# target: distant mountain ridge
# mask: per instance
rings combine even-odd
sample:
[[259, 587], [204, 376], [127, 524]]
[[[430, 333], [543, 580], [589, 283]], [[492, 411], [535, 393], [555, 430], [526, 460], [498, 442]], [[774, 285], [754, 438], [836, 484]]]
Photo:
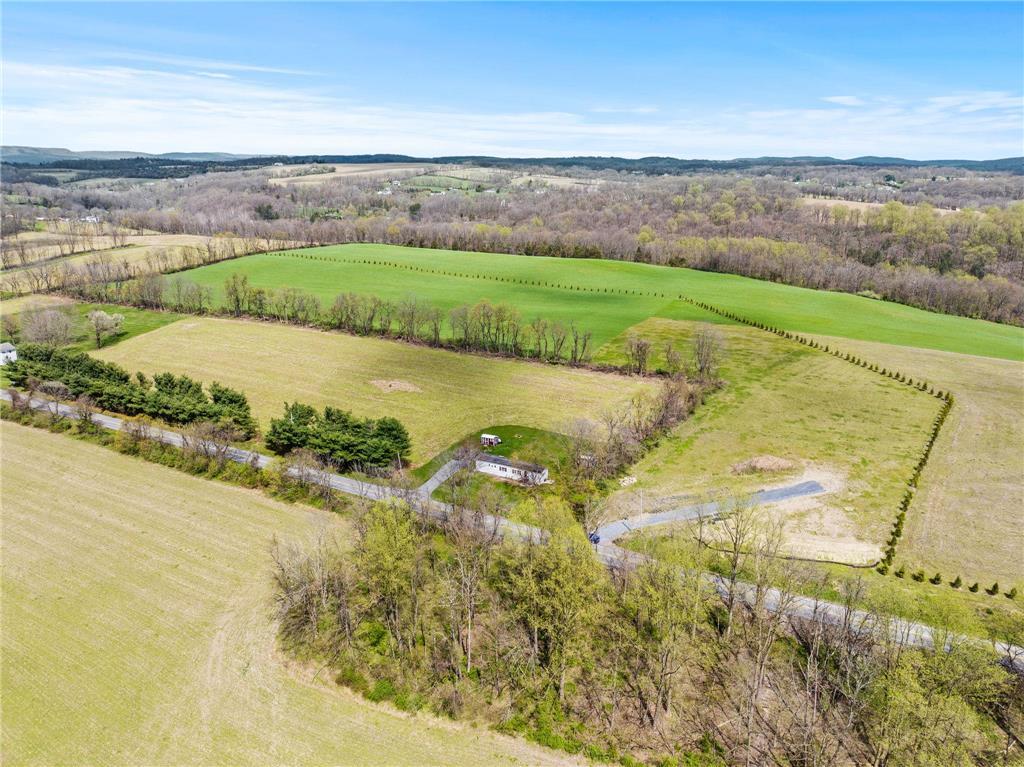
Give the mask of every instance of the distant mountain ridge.
[[139, 158], [154, 158], [191, 161], [224, 161], [249, 159], [258, 155], [217, 152], [174, 152], [158, 154], [128, 151], [74, 151], [63, 148], [46, 148], [10, 145], [0, 147], [0, 158], [4, 162], [30, 164], [47, 164], [61, 161], [91, 159], [96, 160], [117, 160]]
[[198, 165], [254, 165], [253, 160], [260, 160], [258, 164], [359, 163], [417, 162], [463, 164], [469, 163], [491, 167], [545, 166], [554, 167], [581, 167], [596, 170], [632, 171], [649, 174], [678, 173], [700, 170], [739, 170], [760, 167], [848, 165], [866, 167], [944, 167], [980, 171], [1024, 173], [1024, 156], [987, 160], [941, 159], [935, 160], [913, 160], [896, 157], [866, 156], [844, 159], [827, 156], [757, 157], [726, 160], [689, 159], [653, 156], [634, 159], [609, 156], [583, 156], [524, 158], [472, 155], [421, 157], [400, 154], [318, 155], [251, 155], [220, 152], [172, 152], [160, 154], [125, 151], [74, 151], [62, 148], [42, 148], [22, 146], [2, 146], [0, 150], [0, 161], [21, 165], [50, 165], [88, 169], [89, 165], [141, 159], [168, 166], [177, 162]]

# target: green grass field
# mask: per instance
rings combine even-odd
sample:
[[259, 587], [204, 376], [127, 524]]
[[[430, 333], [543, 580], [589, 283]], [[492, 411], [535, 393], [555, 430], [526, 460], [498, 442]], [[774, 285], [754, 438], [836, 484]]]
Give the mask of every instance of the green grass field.
[[342, 407], [361, 417], [397, 416], [407, 427], [413, 440], [413, 463], [422, 463], [468, 434], [496, 424], [517, 424], [558, 431], [575, 417], [597, 418], [608, 409], [623, 406], [638, 392], [653, 391], [657, 383], [647, 380], [530, 362], [489, 358], [383, 340], [350, 336], [269, 323], [201, 318], [189, 318], [95, 352], [96, 356], [148, 374], [166, 370], [208, 382], [215, 380], [245, 392], [262, 427], [281, 414], [285, 400]]
[[[936, 313], [847, 294], [811, 290], [730, 275], [606, 260], [545, 258], [423, 249], [371, 244], [351, 244], [253, 256], [189, 271], [186, 276], [219, 292], [228, 274], [244, 271], [254, 286], [268, 288], [289, 286], [306, 290], [329, 302], [340, 292], [354, 291], [398, 300], [412, 294], [446, 308], [484, 298], [515, 304], [527, 320], [539, 316], [575, 322], [591, 331], [598, 346], [634, 324], [652, 316], [673, 319], [718, 319], [673, 298], [681, 294], [789, 330], [1024, 361], [1024, 329]], [[395, 266], [366, 264], [363, 260], [389, 261]]]
[[[103, 347], [117, 343], [177, 321], [182, 316], [169, 312], [161, 312], [116, 305], [72, 302], [64, 300], [42, 300], [38, 297], [26, 297], [5, 302], [0, 312], [4, 316], [12, 315], [17, 316], [26, 311], [37, 309], [55, 309], [67, 312], [72, 322], [72, 342], [70, 348], [80, 351], [89, 351], [96, 348], [95, 337], [88, 321], [88, 314], [94, 310], [101, 310], [111, 314], [121, 314], [124, 318], [120, 333], [103, 338]], [[0, 331], [0, 340], [10, 340]]]
[[[722, 329], [726, 349], [721, 374], [726, 383], [697, 412], [629, 470], [638, 483], [617, 492], [610, 501], [616, 517], [639, 513], [641, 490], [647, 512], [672, 507], [709, 494], [750, 492], [775, 484], [794, 482], [800, 478], [815, 479], [831, 491], [818, 502], [793, 505], [786, 515], [789, 547], [797, 555], [857, 563], [876, 559], [912, 470], [924, 446], [930, 423], [940, 408], [937, 399], [820, 352], [752, 328], [731, 325]], [[686, 348], [695, 324], [654, 318], [632, 329], [659, 349], [670, 339], [677, 348]], [[765, 454], [795, 462], [789, 472], [734, 475], [733, 465]], [[599, 360], [618, 362], [621, 346], [613, 342]]]
[[2, 752], [4, 765], [369, 764], [409, 765], [476, 764], [557, 764], [575, 760], [492, 732], [371, 704], [285, 657], [279, 649], [271, 611], [271, 538], [307, 545], [322, 534], [345, 540], [351, 528], [336, 515], [273, 501], [260, 494], [196, 478], [63, 436], [4, 422], [2, 426], [3, 617], [2, 648]]
[[[937, 351], [903, 348], [868, 342], [845, 343], [844, 348], [885, 365], [914, 371], [955, 394], [956, 402], [934, 448], [919, 491], [907, 517], [906, 531], [896, 558], [912, 570], [923, 566], [930, 574], [939, 571], [989, 585], [994, 580], [1024, 588], [1024, 450], [1024, 364]], [[834, 343], [836, 339], [821, 337], [823, 343]]]
[[[396, 301], [414, 295], [446, 309], [487, 299], [494, 303], [507, 302], [517, 307], [526, 322], [538, 317], [577, 325], [593, 334], [593, 350], [634, 324], [654, 315], [719, 321], [718, 317], [674, 299], [650, 296], [624, 296], [569, 290], [555, 286], [523, 285], [501, 279], [555, 280], [556, 274], [534, 276], [527, 266], [542, 266], [549, 261], [509, 256], [496, 256], [372, 245], [344, 246], [287, 252], [293, 255], [262, 254], [189, 271], [184, 276], [212, 288], [217, 301], [222, 297], [224, 280], [233, 272], [245, 272], [252, 286], [271, 289], [289, 285], [317, 295], [326, 306], [342, 291], [378, 296]], [[402, 257], [402, 263], [446, 270], [473, 269], [482, 278], [423, 273], [409, 269], [368, 265], [345, 259]], [[568, 282], [572, 272], [562, 272], [556, 278]], [[324, 261], [297, 255], [323, 257]], [[463, 257], [470, 257], [472, 262], [463, 264]]]

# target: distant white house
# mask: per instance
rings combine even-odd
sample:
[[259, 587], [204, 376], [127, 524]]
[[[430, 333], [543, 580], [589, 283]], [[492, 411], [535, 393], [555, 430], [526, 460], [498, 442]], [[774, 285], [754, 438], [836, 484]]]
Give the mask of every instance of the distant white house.
[[517, 461], [501, 456], [482, 454], [476, 460], [476, 470], [490, 475], [530, 485], [542, 484], [548, 481], [548, 469], [539, 465]]
[[10, 362], [16, 361], [18, 357], [15, 346], [7, 342], [0, 344], [0, 365], [4, 365]]
[[500, 437], [496, 435], [485, 433], [480, 434], [480, 444], [483, 446], [492, 446], [500, 444], [502, 441]]

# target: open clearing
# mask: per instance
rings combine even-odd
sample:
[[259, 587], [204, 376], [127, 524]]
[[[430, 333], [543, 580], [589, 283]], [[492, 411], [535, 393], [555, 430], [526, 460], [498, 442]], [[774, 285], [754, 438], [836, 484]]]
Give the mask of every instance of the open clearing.
[[412, 716], [369, 703], [285, 659], [276, 646], [276, 628], [271, 619], [270, 542], [273, 537], [304, 543], [323, 533], [343, 538], [349, 527], [335, 515], [272, 501], [257, 493], [194, 478], [59, 435], [3, 423], [3, 521], [2, 752], [5, 765], [362, 764], [553, 764], [570, 758], [482, 729], [473, 729], [423, 715]]
[[[26, 275], [27, 271], [65, 266], [80, 265], [101, 258], [112, 264], [139, 264], [156, 258], [158, 254], [165, 253], [171, 261], [177, 261], [188, 248], [204, 247], [211, 238], [195, 235], [145, 234], [141, 235], [129, 235], [126, 246], [114, 248], [112, 238], [107, 235], [97, 235], [92, 238], [92, 249], [65, 256], [60, 256], [60, 249], [57, 244], [40, 246], [33, 256], [36, 260], [23, 267], [16, 266], [0, 271], [0, 289], [20, 293], [32, 292], [33, 285]], [[49, 233], [24, 233], [29, 235], [36, 234], [39, 241], [59, 239], [60, 235]], [[40, 263], [36, 261], [44, 258], [49, 260]]]
[[[786, 506], [787, 525], [793, 554], [861, 564], [882, 546], [913, 467], [922, 450], [940, 403], [934, 398], [820, 352], [749, 327], [722, 326], [726, 349], [721, 374], [727, 385], [710, 397], [690, 421], [685, 422], [629, 471], [638, 480], [611, 497], [612, 519], [639, 513], [642, 490], [646, 511], [662, 510], [714, 493], [749, 493], [766, 487], [792, 483], [802, 474], [820, 481], [830, 493]], [[670, 339], [677, 348], [686, 348], [696, 324], [652, 318], [629, 331], [651, 340], [656, 351]], [[794, 462], [790, 471], [738, 474], [731, 471], [734, 465], [766, 454]], [[621, 343], [610, 343], [598, 361], [619, 362]]]
[[[340, 292], [366, 293], [397, 300], [413, 294], [445, 308], [486, 298], [515, 305], [527, 321], [537, 316], [572, 321], [593, 333], [598, 346], [634, 324], [650, 317], [716, 320], [714, 316], [673, 298], [680, 294], [788, 330], [1024, 361], [1024, 328], [929, 312], [898, 304], [847, 294], [812, 290], [731, 275], [610, 260], [548, 258], [424, 249], [372, 244], [351, 244], [251, 256], [186, 272], [188, 277], [221, 293], [225, 279], [234, 272], [245, 273], [253, 286], [272, 289], [288, 286], [305, 290], [330, 303]], [[391, 264], [366, 264], [362, 260], [387, 261]]]
[[527, 174], [514, 177], [510, 183], [517, 186], [527, 186], [563, 188], [595, 188], [604, 183], [604, 179], [596, 178], [583, 178], [545, 174]]
[[[387, 176], [399, 171], [424, 171], [438, 167], [434, 164], [418, 163], [369, 163], [365, 164], [332, 164], [333, 169], [329, 172], [312, 173], [303, 175], [287, 175], [294, 171], [287, 169], [281, 169], [279, 175], [274, 175], [269, 178], [269, 183], [273, 185], [305, 185], [321, 183], [342, 177], [362, 176], [367, 177]], [[328, 166], [304, 166], [319, 168]]]
[[[191, 317], [98, 351], [95, 356], [150, 374], [164, 370], [187, 374], [206, 382], [216, 380], [245, 392], [262, 427], [281, 414], [285, 400], [340, 407], [364, 417], [395, 416], [405, 424], [413, 440], [413, 463], [423, 462], [465, 435], [494, 424], [511, 423], [558, 431], [575, 417], [599, 418], [606, 410], [624, 405], [636, 393], [655, 390], [655, 381], [521, 361], [487, 358], [372, 338], [363, 338], [268, 323]], [[380, 383], [402, 382], [403, 387], [381, 388]]]
[[[898, 551], [897, 562], [953, 575], [960, 573], [968, 583], [976, 581], [1024, 585], [1024, 387], [1024, 367], [1021, 363], [927, 350], [894, 347], [883, 344], [842, 341], [841, 347], [879, 363], [907, 370], [953, 392], [957, 400], [934, 448], [919, 491], [907, 518], [906, 530]], [[821, 337], [823, 343], [836, 343], [836, 339]]]
[[[863, 213], [880, 209], [884, 207], [885, 203], [871, 202], [850, 201], [841, 199], [829, 198], [803, 197], [803, 204], [813, 207], [833, 208], [838, 206], [842, 206]], [[958, 211], [944, 208], [932, 208], [940, 216], [950, 215]]]
[[28, 310], [36, 310], [66, 307], [73, 303], [72, 299], [61, 296], [47, 294], [37, 295], [29, 295], [0, 301], [0, 316], [9, 316], [16, 315]]

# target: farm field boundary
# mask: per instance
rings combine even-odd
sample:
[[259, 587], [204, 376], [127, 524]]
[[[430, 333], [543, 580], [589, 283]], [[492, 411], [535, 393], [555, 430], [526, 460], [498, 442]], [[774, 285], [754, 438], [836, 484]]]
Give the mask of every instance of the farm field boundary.
[[[412, 294], [444, 307], [485, 297], [478, 293], [472, 298], [456, 285], [411, 279], [416, 274], [485, 280], [514, 289], [507, 299], [503, 293], [493, 294], [492, 300], [520, 301], [523, 315], [552, 315], [543, 309], [546, 290], [566, 291], [577, 296], [578, 316], [628, 313], [632, 321], [612, 328], [608, 339], [626, 327], [649, 316], [716, 321], [714, 315], [694, 316], [695, 307], [682, 308], [675, 295], [695, 295], [725, 310], [740, 313], [759, 322], [797, 332], [826, 335], [1024, 361], [1024, 328], [922, 310], [903, 305], [844, 293], [804, 288], [745, 277], [686, 268], [605, 259], [548, 257], [460, 251], [367, 243], [351, 243], [264, 254], [227, 266], [200, 269], [188, 276], [217, 292], [233, 268], [249, 275], [253, 286], [297, 288], [330, 302], [341, 291], [381, 294], [372, 267], [397, 268], [411, 277], [396, 281], [393, 299]], [[310, 260], [332, 268], [303, 270], [276, 263], [285, 259]], [[616, 295], [618, 303], [599, 300]], [[634, 299], [638, 304], [622, 303], [622, 298]], [[688, 316], [674, 316], [684, 310]]]
[[823, 345], [814, 339], [759, 322], [701, 301], [680, 295], [678, 299], [691, 303], [735, 321], [796, 342], [888, 378], [936, 398], [942, 403], [934, 420], [925, 446], [908, 482], [906, 492], [901, 500], [883, 558], [877, 569], [879, 573], [885, 575], [893, 564], [899, 542], [903, 534], [906, 516], [920, 480], [940, 431], [954, 404], [952, 392], [937, 390], [921, 379], [917, 381], [903, 373], [885, 368], [827, 344]]

